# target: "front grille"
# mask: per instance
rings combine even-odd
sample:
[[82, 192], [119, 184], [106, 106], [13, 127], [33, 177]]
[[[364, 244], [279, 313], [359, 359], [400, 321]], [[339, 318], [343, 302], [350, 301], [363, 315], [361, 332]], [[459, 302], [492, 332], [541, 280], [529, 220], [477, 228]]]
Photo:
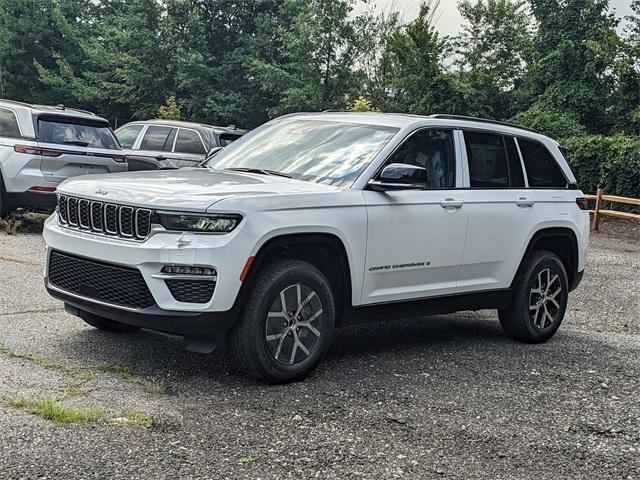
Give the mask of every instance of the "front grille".
[[208, 303], [211, 299], [217, 282], [209, 280], [199, 280], [169, 279], [165, 281], [174, 299], [180, 302], [191, 303]]
[[151, 228], [151, 219], [152, 211], [147, 209], [76, 198], [63, 195], [58, 196], [58, 214], [59, 222], [69, 228], [125, 238], [143, 240], [149, 235]]
[[48, 280], [51, 285], [64, 291], [87, 298], [114, 305], [137, 309], [153, 306], [155, 302], [140, 271], [134, 268], [122, 267], [83, 258], [55, 251], [51, 251], [49, 259], [48, 272]]

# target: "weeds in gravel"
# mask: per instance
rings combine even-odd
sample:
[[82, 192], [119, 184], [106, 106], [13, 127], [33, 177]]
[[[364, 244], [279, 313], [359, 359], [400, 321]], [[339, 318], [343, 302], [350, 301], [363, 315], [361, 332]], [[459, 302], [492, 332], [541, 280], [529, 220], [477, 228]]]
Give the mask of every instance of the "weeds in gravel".
[[15, 407], [45, 419], [51, 420], [57, 425], [61, 425], [75, 423], [86, 423], [98, 421], [104, 417], [104, 412], [97, 409], [93, 409], [63, 406], [59, 403], [58, 399], [50, 397], [46, 398], [28, 398], [23, 395], [18, 395], [8, 399], [8, 403]]
[[0, 231], [2, 231], [9, 235], [12, 235], [18, 232], [18, 230], [22, 227], [23, 223], [22, 221], [14, 218], [6, 217], [8, 218], [0, 218]]
[[248, 465], [253, 463], [257, 461], [257, 457], [247, 456], [242, 456], [238, 458], [237, 463], [239, 465]]
[[151, 415], [147, 413], [133, 409], [120, 409], [116, 414], [116, 416], [113, 420], [114, 423], [125, 424], [134, 424], [141, 425], [148, 428], [151, 428], [158, 425], [158, 421]]

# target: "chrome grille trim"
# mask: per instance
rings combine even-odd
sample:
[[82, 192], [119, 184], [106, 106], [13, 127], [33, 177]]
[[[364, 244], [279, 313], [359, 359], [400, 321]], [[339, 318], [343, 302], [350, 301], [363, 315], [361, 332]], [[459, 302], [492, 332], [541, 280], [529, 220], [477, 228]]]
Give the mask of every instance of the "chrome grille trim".
[[72, 229], [92, 232], [103, 235], [114, 236], [130, 240], [144, 240], [151, 234], [151, 219], [153, 211], [149, 209], [91, 200], [64, 195], [58, 195], [58, 220], [59, 224]]

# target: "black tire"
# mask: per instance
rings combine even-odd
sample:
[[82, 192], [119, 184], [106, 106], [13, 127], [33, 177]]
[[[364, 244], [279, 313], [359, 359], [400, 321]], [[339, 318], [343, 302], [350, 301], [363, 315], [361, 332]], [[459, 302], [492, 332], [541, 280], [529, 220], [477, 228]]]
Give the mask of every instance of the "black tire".
[[95, 315], [89, 312], [81, 311], [79, 317], [91, 326], [101, 330], [117, 333], [131, 333], [140, 330], [140, 327], [130, 325], [119, 322]]
[[[325, 276], [314, 265], [298, 260], [285, 259], [275, 261], [262, 268], [253, 284], [243, 314], [229, 334], [230, 350], [235, 363], [250, 376], [261, 381], [274, 384], [288, 383], [303, 380], [313, 371], [326, 353], [332, 341], [335, 322], [335, 307], [333, 293]], [[291, 308], [295, 308], [299, 315], [285, 313]], [[297, 345], [303, 344], [305, 351]]]
[[558, 256], [549, 251], [539, 250], [531, 253], [525, 261], [515, 287], [514, 297], [509, 308], [498, 311], [500, 322], [503, 329], [509, 336], [519, 341], [530, 343], [543, 343], [550, 339], [559, 328], [565, 314], [568, 296], [568, 280], [565, 268]]
[[4, 186], [4, 182], [2, 178], [2, 176], [0, 176], [0, 218], [3, 218], [9, 215], [10, 211], [6, 198]]

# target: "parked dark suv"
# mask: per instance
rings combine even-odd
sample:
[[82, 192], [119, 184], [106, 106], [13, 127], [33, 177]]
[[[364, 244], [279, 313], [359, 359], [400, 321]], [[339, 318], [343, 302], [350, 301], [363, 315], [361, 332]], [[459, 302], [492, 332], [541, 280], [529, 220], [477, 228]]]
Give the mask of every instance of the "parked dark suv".
[[222, 127], [189, 122], [160, 120], [149, 120], [128, 123], [116, 130], [116, 136], [127, 154], [129, 165], [129, 170], [150, 170], [198, 166], [212, 149], [227, 145], [247, 132], [234, 126]]

